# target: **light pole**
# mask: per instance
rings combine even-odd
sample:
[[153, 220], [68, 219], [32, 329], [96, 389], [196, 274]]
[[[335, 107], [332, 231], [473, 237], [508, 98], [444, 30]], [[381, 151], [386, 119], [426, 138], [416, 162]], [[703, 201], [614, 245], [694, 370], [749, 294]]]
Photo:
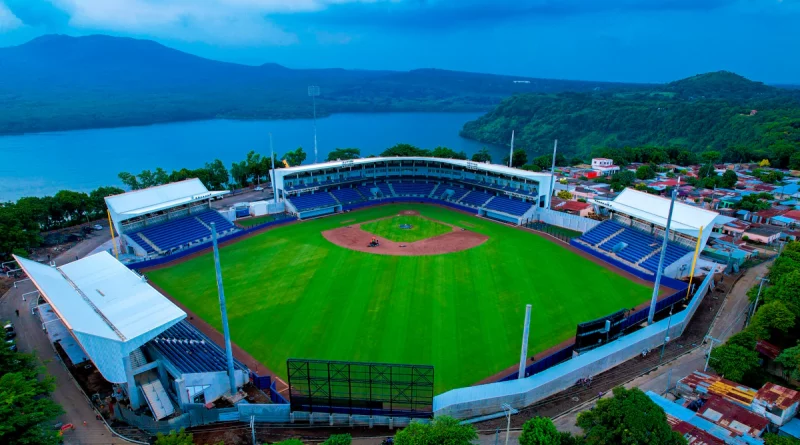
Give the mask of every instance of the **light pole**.
[[764, 282], [770, 282], [768, 281], [770, 280], [765, 277], [760, 277], [760, 282], [756, 300], [750, 313], [747, 319], [747, 323], [748, 325], [750, 321], [754, 315], [760, 298], [760, 296]]
[[708, 352], [707, 357], [703, 371], [706, 372], [709, 364], [711, 352], [713, 347], [714, 342], [721, 343], [723, 342], [710, 336], [705, 336], [707, 337], [705, 338], [709, 340], [709, 348]]
[[665, 228], [664, 237], [662, 244], [658, 266], [655, 279], [648, 317], [648, 320], [647, 324], [650, 325], [654, 323], [655, 312], [665, 260], [666, 252], [668, 245], [668, 241], [674, 206], [677, 195], [677, 187], [675, 187], [672, 192], [671, 200], [668, 213], [668, 216]]
[[507, 425], [506, 434], [505, 445], [508, 445], [509, 441], [510, 427], [511, 416], [519, 411], [515, 409], [509, 404], [505, 403], [501, 406], [507, 418]]
[[308, 86], [308, 96], [312, 97], [313, 111], [313, 116], [314, 138], [314, 161], [315, 165], [318, 161], [317, 144], [317, 136], [316, 115], [316, 111], [315, 98], [320, 95], [320, 86]]

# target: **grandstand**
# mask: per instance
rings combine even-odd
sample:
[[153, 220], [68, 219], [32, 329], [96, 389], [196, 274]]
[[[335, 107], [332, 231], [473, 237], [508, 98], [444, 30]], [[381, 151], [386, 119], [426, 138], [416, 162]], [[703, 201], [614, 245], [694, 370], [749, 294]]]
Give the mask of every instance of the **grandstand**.
[[[585, 233], [575, 241], [580, 244], [589, 247], [601, 255], [612, 258], [635, 270], [649, 274], [655, 274], [658, 268], [670, 203], [669, 199], [630, 189], [626, 189], [612, 201], [594, 199], [590, 202], [597, 206], [601, 214], [609, 216], [607, 220]], [[665, 255], [664, 274], [670, 277], [677, 277], [687, 274], [691, 259], [699, 238], [701, 252], [710, 235], [717, 213], [676, 201]]]
[[409, 157], [384, 157], [330, 162], [279, 169], [273, 172], [279, 196], [286, 201], [288, 210], [302, 219], [334, 213], [375, 201], [415, 200], [446, 203], [470, 210], [481, 215], [511, 223], [521, 224], [533, 218], [537, 208], [546, 206], [551, 179], [551, 174], [530, 172], [498, 165], [450, 159]]
[[[105, 251], [59, 267], [52, 267], [19, 257], [14, 257], [35, 286], [40, 296], [33, 307], [52, 341], [60, 343], [68, 358], [67, 365], [75, 365], [90, 362], [104, 379], [114, 386], [113, 396], [120, 400], [128, 400], [133, 411], [147, 406], [155, 420], [168, 418], [190, 403], [209, 403], [230, 392], [224, 351], [186, 321], [186, 314], [139, 276]], [[247, 382], [250, 372], [242, 363], [235, 362], [235, 382], [240, 386]]]
[[211, 223], [215, 223], [219, 235], [226, 235], [237, 230], [231, 222], [210, 207], [210, 201], [216, 196], [226, 192], [209, 192], [199, 179], [195, 178], [107, 197], [105, 199], [113, 225], [120, 237], [123, 252], [141, 257], [152, 257], [164, 255], [195, 245], [211, 241]]

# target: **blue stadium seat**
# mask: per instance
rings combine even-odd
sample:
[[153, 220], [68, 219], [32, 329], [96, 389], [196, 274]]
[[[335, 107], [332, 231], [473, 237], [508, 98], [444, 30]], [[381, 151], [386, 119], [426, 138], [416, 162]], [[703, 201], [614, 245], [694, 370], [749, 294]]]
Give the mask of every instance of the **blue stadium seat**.
[[303, 211], [335, 206], [336, 202], [331, 194], [327, 192], [318, 192], [316, 193], [311, 193], [293, 196], [288, 199], [295, 207], [298, 211]]
[[363, 196], [357, 191], [351, 188], [345, 188], [341, 189], [332, 190], [331, 192], [341, 204], [347, 204], [356, 202], [360, 202], [364, 200]]
[[207, 226], [213, 221], [216, 225], [218, 233], [222, 233], [234, 229], [234, 226], [217, 212], [209, 209], [201, 212], [175, 219], [156, 225], [146, 227], [136, 232], [127, 234], [148, 253], [156, 252], [141, 236], [145, 237], [165, 252], [211, 236], [211, 231]]
[[[148, 344], [156, 350], [183, 373], [223, 372], [227, 370], [227, 364], [224, 351], [216, 344], [186, 321], [184, 320], [179, 322], [160, 334]], [[247, 370], [246, 366], [234, 358], [234, 367], [243, 371]]]
[[[607, 252], [612, 252], [615, 247], [623, 242], [627, 246], [615, 253], [620, 257], [634, 264], [638, 263], [648, 255], [652, 255], [639, 265], [646, 269], [656, 273], [660, 254], [659, 250], [662, 244], [663, 239], [630, 227], [624, 226], [609, 219], [582, 235], [580, 239]], [[672, 242], [668, 242], [664, 267], [671, 265], [691, 251]], [[601, 244], [599, 244], [602, 240], [619, 231], [623, 231]]]
[[475, 207], [480, 207], [484, 205], [493, 195], [479, 191], [475, 191], [473, 190], [461, 199], [461, 203]]
[[523, 216], [533, 205], [532, 203], [506, 197], [497, 196], [486, 204], [485, 208], [517, 216]]
[[426, 197], [432, 192], [436, 184], [434, 183], [421, 183], [401, 182], [391, 184], [397, 196], [421, 196]]

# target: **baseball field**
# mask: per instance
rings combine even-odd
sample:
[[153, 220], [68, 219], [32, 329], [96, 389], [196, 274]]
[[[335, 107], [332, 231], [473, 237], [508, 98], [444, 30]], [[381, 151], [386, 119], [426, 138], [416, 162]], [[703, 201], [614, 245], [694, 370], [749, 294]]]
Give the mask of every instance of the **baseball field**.
[[[436, 206], [397, 203], [279, 227], [220, 248], [232, 340], [282, 378], [286, 377], [286, 358], [325, 359], [435, 365], [436, 393], [471, 384], [511, 367], [519, 360], [522, 325], [526, 304], [533, 304], [529, 350], [532, 356], [574, 336], [577, 323], [587, 321], [623, 308], [632, 308], [648, 300], [650, 289], [575, 253], [556, 242], [530, 232]], [[221, 330], [213, 257], [210, 252], [170, 266], [145, 272], [150, 280], [205, 321]], [[407, 255], [417, 243], [432, 244], [450, 236], [453, 253]], [[340, 232], [359, 240], [364, 231], [363, 252], [337, 244], [329, 234]], [[461, 251], [456, 236], [481, 237]], [[381, 241], [380, 247], [367, 249], [371, 233]], [[401, 253], [391, 255], [383, 240]]]

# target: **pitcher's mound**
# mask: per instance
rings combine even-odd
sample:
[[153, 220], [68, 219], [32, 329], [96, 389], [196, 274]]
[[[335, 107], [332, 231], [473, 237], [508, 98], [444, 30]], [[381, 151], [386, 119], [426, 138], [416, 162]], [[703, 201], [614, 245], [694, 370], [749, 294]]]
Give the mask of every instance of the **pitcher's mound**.
[[367, 247], [374, 235], [354, 225], [325, 231], [321, 233], [328, 241], [339, 246], [353, 250], [370, 253], [386, 255], [411, 256], [444, 254], [466, 250], [477, 246], [488, 240], [487, 236], [455, 227], [453, 231], [442, 235], [414, 242], [395, 242], [379, 237], [380, 245], [376, 247]]

